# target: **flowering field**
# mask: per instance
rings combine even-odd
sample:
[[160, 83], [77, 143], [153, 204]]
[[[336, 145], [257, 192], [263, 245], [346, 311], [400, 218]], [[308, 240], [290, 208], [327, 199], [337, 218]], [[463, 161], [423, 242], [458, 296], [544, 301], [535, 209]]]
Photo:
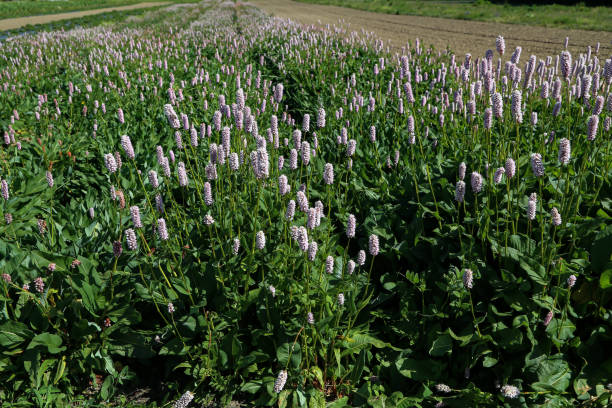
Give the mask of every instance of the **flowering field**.
[[137, 406], [133, 390], [149, 389], [149, 406], [409, 407], [608, 406], [612, 390], [612, 218], [610, 130], [612, 111], [610, 48], [594, 44], [579, 55], [570, 54], [560, 41], [558, 54], [542, 59], [521, 55], [520, 45], [493, 38], [487, 55], [456, 55], [422, 47], [416, 39], [407, 49], [389, 50], [371, 34], [301, 26], [287, 20], [273, 19], [246, 5], [203, 3], [156, 11], [137, 21], [9, 38], [0, 44], [1, 201], [0, 246], [0, 400], [4, 406], [65, 406], [72, 403]]

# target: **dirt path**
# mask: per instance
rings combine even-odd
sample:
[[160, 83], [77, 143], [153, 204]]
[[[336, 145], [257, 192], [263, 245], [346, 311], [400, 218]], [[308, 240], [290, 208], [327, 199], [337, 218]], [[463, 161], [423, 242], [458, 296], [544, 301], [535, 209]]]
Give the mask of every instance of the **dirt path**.
[[482, 56], [488, 48], [495, 50], [495, 38], [500, 34], [506, 39], [506, 53], [511, 54], [517, 45], [523, 48], [521, 62], [526, 60], [531, 53], [543, 58], [548, 55], [556, 55], [562, 50], [565, 37], [569, 37], [569, 48], [572, 53], [583, 52], [590, 44], [593, 48], [600, 41], [600, 59], [607, 59], [612, 53], [612, 33], [580, 30], [574, 30], [459, 20], [416, 16], [382, 14], [332, 6], [316, 5], [285, 0], [249, 0], [250, 3], [276, 16], [290, 18], [301, 23], [322, 25], [343, 23], [349, 30], [360, 32], [362, 28], [371, 31], [384, 40], [388, 41], [391, 47], [400, 48], [410, 41], [412, 45], [418, 36], [424, 46], [433, 45], [436, 49], [443, 50], [448, 46], [459, 55], [470, 53], [475, 56]]
[[22, 17], [18, 18], [0, 20], [0, 31], [16, 29], [29, 24], [42, 24], [61, 20], [77, 18], [97, 14], [114, 11], [130, 10], [144, 8], [159, 6], [170, 4], [170, 2], [145, 2], [126, 6], [121, 6], [81, 11], [46, 15]]

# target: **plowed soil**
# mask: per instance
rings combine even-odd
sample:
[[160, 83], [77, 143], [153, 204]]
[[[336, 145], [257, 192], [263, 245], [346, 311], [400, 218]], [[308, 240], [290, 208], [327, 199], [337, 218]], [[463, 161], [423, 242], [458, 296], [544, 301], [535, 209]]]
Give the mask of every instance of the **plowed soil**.
[[416, 16], [383, 14], [332, 6], [308, 4], [286, 0], [251, 0], [250, 3], [275, 16], [289, 18], [304, 24], [333, 25], [342, 25], [351, 31], [371, 31], [389, 44], [392, 48], [401, 49], [409, 40], [412, 45], [417, 37], [423, 46], [433, 45], [437, 50], [443, 50], [448, 47], [459, 56], [469, 52], [475, 56], [482, 56], [488, 48], [495, 50], [495, 38], [501, 34], [506, 40], [506, 53], [511, 54], [517, 45], [523, 48], [521, 62], [532, 53], [543, 59], [546, 55], [555, 55], [564, 49], [564, 37], [569, 37], [569, 49], [572, 53], [585, 52], [587, 46], [592, 46], [594, 51], [596, 43], [600, 42], [599, 59], [609, 58], [612, 53], [612, 32], [575, 30], [460, 20]]

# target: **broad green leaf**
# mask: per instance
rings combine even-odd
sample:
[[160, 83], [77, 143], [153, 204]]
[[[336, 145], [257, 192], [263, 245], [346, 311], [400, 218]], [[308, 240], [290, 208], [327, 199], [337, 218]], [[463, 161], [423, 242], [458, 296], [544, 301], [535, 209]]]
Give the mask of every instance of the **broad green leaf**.
[[302, 357], [301, 348], [298, 343], [289, 343], [287, 342], [278, 347], [276, 352], [277, 358], [278, 363], [284, 367], [288, 364], [290, 359], [292, 366], [296, 368], [299, 367]]
[[546, 328], [546, 332], [554, 339], [561, 341], [565, 341], [574, 338], [574, 333], [576, 326], [567, 318], [563, 319], [559, 317], [560, 318], [554, 318]]
[[12, 348], [22, 343], [33, 336], [33, 332], [24, 324], [16, 321], [9, 320], [0, 325], [0, 346], [8, 348]]
[[325, 408], [326, 406], [325, 395], [322, 391], [318, 390], [314, 389], [316, 390], [313, 390], [312, 394], [308, 403], [308, 407], [311, 408]]
[[494, 358], [489, 356], [485, 356], [485, 357], [483, 360], [483, 367], [488, 368], [495, 366], [498, 362], [498, 360]]
[[439, 362], [430, 359], [424, 360], [418, 360], [410, 358], [400, 358], [395, 363], [396, 367], [401, 375], [416, 381], [435, 380], [439, 378], [445, 365]]
[[366, 334], [359, 333], [355, 333], [346, 337], [343, 342], [346, 348], [347, 349], [342, 352], [342, 356], [345, 356], [349, 354], [358, 352], [360, 348], [364, 346], [371, 345], [377, 348], [390, 348], [395, 350], [399, 350], [390, 344], [380, 340], [370, 335]]
[[611, 287], [612, 287], [612, 269], [607, 269], [600, 275], [599, 284], [602, 289], [607, 289]]
[[262, 384], [261, 380], [255, 380], [244, 384], [241, 388], [241, 392], [246, 392], [250, 394], [254, 394], [258, 392], [261, 388]]
[[293, 394], [295, 399], [295, 397], [297, 397], [297, 401], [299, 406], [302, 407], [306, 407], [307, 400], [305, 395], [304, 392], [299, 389], [297, 389]]
[[93, 316], [97, 317], [98, 310], [99, 308], [96, 297], [98, 290], [88, 282], [81, 276], [74, 276], [71, 281], [73, 284], [73, 288], [80, 294], [84, 306]]
[[470, 333], [465, 335], [458, 335], [456, 334], [449, 328], [447, 332], [453, 339], [461, 342], [460, 346], [465, 346], [469, 344], [472, 339], [475, 335], [474, 333]]
[[585, 394], [588, 396], [588, 393], [591, 388], [588, 384], [588, 382], [586, 378], [576, 378], [573, 383], [573, 387], [575, 392], [578, 396], [581, 396]]
[[442, 334], [434, 341], [428, 353], [432, 356], [439, 357], [451, 352], [452, 348], [452, 339], [450, 335], [446, 334]]
[[30, 343], [27, 348], [32, 349], [38, 347], [43, 347], [47, 349], [51, 354], [56, 354], [62, 351], [66, 350], [66, 347], [61, 347], [62, 341], [61, 337], [57, 335], [49, 333], [43, 333], [34, 337]]
[[541, 285], [547, 285], [548, 283], [545, 278], [545, 267], [533, 258], [529, 258], [521, 255], [519, 263], [521, 267], [527, 274], [532, 281]]
[[347, 401], [348, 403], [348, 397], [345, 396], [335, 401], [331, 402], [327, 404], [327, 408], [341, 408], [346, 407], [348, 406]]
[[359, 355], [348, 378], [351, 382], [354, 385], [358, 384], [366, 362], [366, 350], [361, 350]]
[[548, 357], [540, 363], [536, 371], [538, 379], [538, 382], [532, 384], [532, 387], [537, 391], [545, 391], [562, 392], [566, 390], [569, 385], [572, 374], [567, 362], [566, 362], [561, 354], [556, 354], [558, 355]]
[[419, 408], [422, 406], [417, 402], [419, 402], [423, 399], [420, 398], [410, 397], [406, 397], [397, 402], [397, 403], [395, 408]]
[[45, 374], [48, 369], [52, 367], [57, 361], [57, 359], [54, 359], [50, 358], [43, 361], [42, 362], [37, 372], [36, 381], [37, 387], [40, 387], [42, 378]]
[[612, 250], [612, 225], [608, 225], [604, 230], [599, 232], [593, 242], [591, 249], [591, 263], [594, 271], [599, 271], [611, 260]]

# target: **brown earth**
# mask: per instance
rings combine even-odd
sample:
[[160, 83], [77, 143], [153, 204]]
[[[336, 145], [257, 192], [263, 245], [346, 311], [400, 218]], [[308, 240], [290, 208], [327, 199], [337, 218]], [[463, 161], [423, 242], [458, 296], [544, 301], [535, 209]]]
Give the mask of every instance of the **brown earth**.
[[170, 4], [170, 2], [145, 2], [126, 6], [121, 6], [81, 11], [46, 15], [32, 16], [0, 20], [0, 31], [16, 29], [28, 25], [42, 24], [61, 20], [77, 18], [97, 14], [114, 11], [118, 11], [129, 10], [152, 7]]
[[609, 58], [612, 53], [612, 32], [575, 30], [483, 22], [416, 16], [382, 14], [340, 7], [302, 3], [286, 0], [249, 0], [250, 3], [275, 16], [289, 18], [304, 24], [333, 25], [341, 25], [350, 30], [359, 32], [363, 29], [372, 32], [385, 41], [394, 49], [399, 50], [409, 41], [413, 45], [417, 37], [423, 46], [433, 45], [437, 50], [444, 50], [447, 46], [458, 55], [469, 53], [475, 56], [482, 56], [488, 48], [495, 50], [495, 39], [499, 34], [505, 38], [507, 55], [511, 54], [517, 45], [523, 48], [521, 61], [525, 61], [529, 55], [534, 54], [541, 58], [550, 55], [556, 55], [563, 49], [565, 37], [569, 37], [569, 50], [575, 55], [579, 52], [585, 52], [587, 46], [591, 45], [594, 51], [596, 43], [600, 42], [600, 58]]

